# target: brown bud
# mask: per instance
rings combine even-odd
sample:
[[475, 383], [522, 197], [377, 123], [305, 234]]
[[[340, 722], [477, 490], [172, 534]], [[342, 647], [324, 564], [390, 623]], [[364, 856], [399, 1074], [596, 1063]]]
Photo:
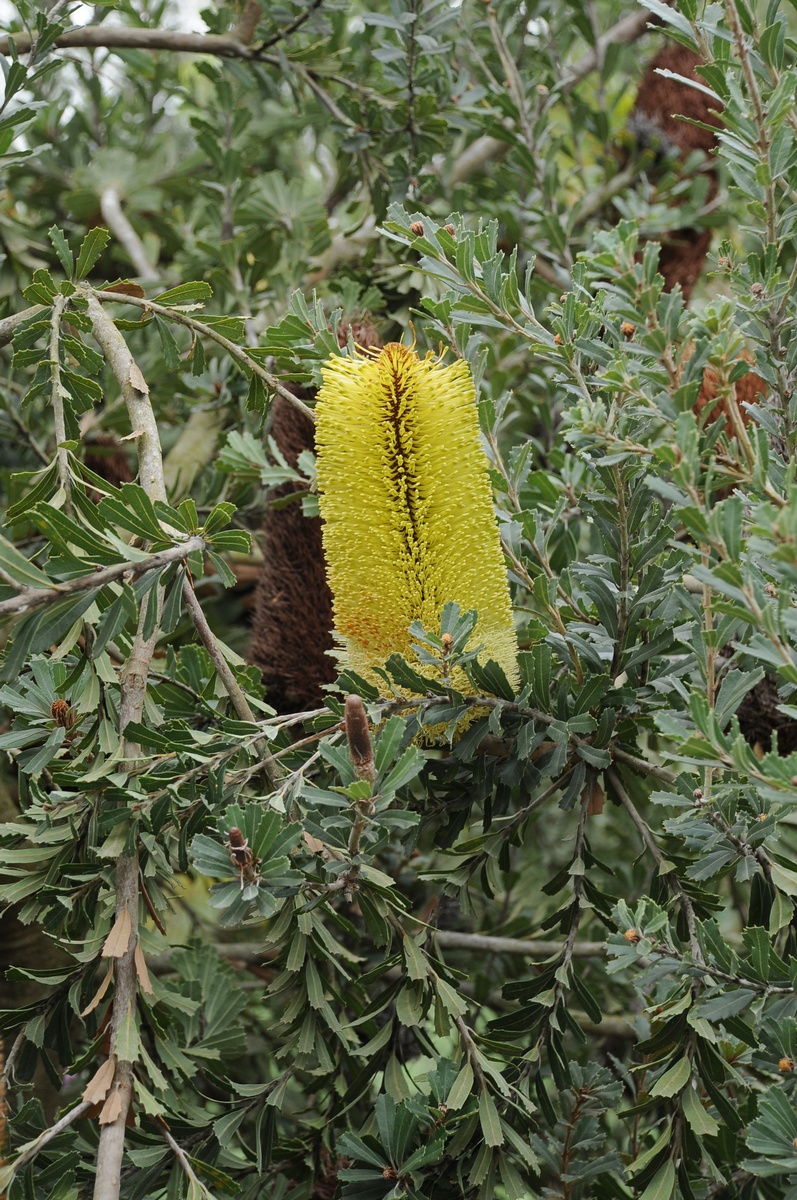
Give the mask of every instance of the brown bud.
[[759, 822], [764, 821], [768, 818], [766, 813], [759, 813], [756, 818]]
[[764, 589], [765, 594], [772, 598], [777, 598], [777, 590], [774, 584], [770, 582], [765, 584]]
[[442, 635], [441, 640], [444, 652], [449, 653], [453, 645], [453, 638], [451, 634], [447, 633]]
[[417, 237], [423, 236], [424, 232], [424, 227], [422, 221], [413, 221], [410, 226], [410, 232]]
[[637, 945], [641, 939], [641, 935], [634, 928], [630, 928], [625, 931], [624, 936], [625, 940], [629, 942], [632, 945]]
[[443, 228], [450, 236], [454, 237], [456, 233], [455, 225], [448, 223]]
[[781, 1073], [789, 1073], [793, 1071], [795, 1067], [795, 1064], [792, 1058], [788, 1056], [783, 1056], [778, 1063], [778, 1068]]
[[382, 1174], [383, 1179], [387, 1180], [391, 1180], [397, 1178], [397, 1173], [396, 1169], [392, 1166], [388, 1165], [383, 1169]]
[[633, 336], [636, 328], [631, 322], [626, 321], [621, 324], [621, 331], [625, 338], [629, 338]]
[[349, 752], [357, 777], [373, 782], [376, 777], [373, 748], [367, 716], [362, 699], [356, 695], [348, 695], [345, 702], [345, 726]]
[[57, 726], [63, 727], [68, 730], [73, 727], [76, 718], [68, 703], [62, 699], [57, 699], [52, 703], [51, 710], [51, 714]]
[[563, 345], [563, 340], [560, 334], [558, 332], [555, 336], [554, 341], [557, 346]]
[[702, 801], [704, 793], [700, 787], [696, 787], [693, 792], [693, 797], [696, 802]]
[[756, 282], [751, 286], [751, 290], [752, 294], [758, 296], [763, 293], [763, 286], [760, 282]]
[[794, 1138], [793, 1141], [793, 1146], [796, 1150], [797, 1148], [797, 1138]]

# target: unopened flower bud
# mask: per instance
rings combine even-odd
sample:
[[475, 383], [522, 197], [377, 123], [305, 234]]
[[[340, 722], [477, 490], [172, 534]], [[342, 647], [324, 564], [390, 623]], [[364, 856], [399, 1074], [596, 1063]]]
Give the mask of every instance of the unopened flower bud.
[[633, 323], [627, 321], [622, 323], [621, 327], [621, 331], [624, 337], [628, 338], [632, 337], [635, 332], [635, 327]]
[[453, 636], [449, 633], [442, 634], [441, 640], [444, 652], [449, 653], [453, 645]]
[[781, 1073], [789, 1073], [794, 1070], [795, 1066], [794, 1060], [788, 1056], [783, 1056], [778, 1063], [778, 1068]]
[[448, 223], [443, 228], [450, 236], [454, 237], [456, 233], [455, 225]]
[[424, 227], [422, 221], [413, 221], [410, 226], [410, 232], [417, 237], [423, 236], [424, 232]]
[[357, 695], [348, 695], [345, 704], [345, 726], [349, 752], [357, 777], [373, 782], [376, 777], [373, 748], [367, 716], [362, 699]]
[[561, 346], [563, 344], [563, 340], [560, 334], [556, 333], [554, 341], [557, 346]]
[[627, 942], [632, 945], [637, 945], [641, 939], [641, 935], [637, 932], [635, 928], [628, 928], [623, 935]]

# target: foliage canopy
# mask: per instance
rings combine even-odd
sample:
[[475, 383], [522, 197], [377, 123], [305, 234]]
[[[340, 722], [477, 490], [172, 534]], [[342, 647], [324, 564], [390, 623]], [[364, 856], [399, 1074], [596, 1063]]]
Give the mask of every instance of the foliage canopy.
[[[16, 1198], [213, 1197], [372, 1200], [797, 1198], [796, 759], [782, 732], [797, 718], [797, 492], [795, 486], [797, 323], [795, 43], [784, 6], [651, 0], [636, 14], [613, 3], [384, 1], [372, 8], [329, 0], [205, 9], [203, 33], [178, 36], [166, 2], [115, 1], [85, 6], [19, 4], [3, 52], [0, 332], [5, 378], [0, 427], [5, 522], [0, 540], [4, 781], [0, 851], [9, 1155], [0, 1186]], [[467, 649], [475, 616], [448, 605], [440, 629], [411, 628], [418, 661], [460, 668], [434, 685], [399, 654], [387, 660], [382, 690], [349, 673], [317, 712], [277, 715], [246, 652], [240, 581], [274, 486], [293, 482], [313, 515], [314, 456], [288, 465], [264, 425], [273, 395], [312, 397], [324, 360], [355, 350], [337, 328], [367, 311], [383, 335], [468, 360], [474, 377], [520, 640], [521, 691]], [[716, 196], [702, 158], [634, 144], [626, 129], [643, 46], [667, 37], [701, 52], [703, 87], [722, 114]], [[717, 251], [692, 307], [662, 287], [655, 237], [696, 224], [717, 227]], [[341, 725], [346, 692], [363, 697], [375, 741], [371, 777], [352, 760]], [[137, 454], [137, 483], [97, 465], [108, 440]], [[424, 726], [458, 728], [473, 707], [481, 714], [450, 748], [421, 748]], [[743, 411], [732, 398], [752, 353], [765, 393]], [[720, 404], [695, 412], [707, 368]]]

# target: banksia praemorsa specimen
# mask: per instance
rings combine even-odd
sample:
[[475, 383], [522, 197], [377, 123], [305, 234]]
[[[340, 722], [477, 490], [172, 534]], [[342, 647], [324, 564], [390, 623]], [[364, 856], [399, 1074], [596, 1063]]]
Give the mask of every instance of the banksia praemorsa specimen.
[[350, 757], [358, 779], [363, 779], [373, 782], [376, 777], [373, 746], [367, 716], [362, 699], [356, 695], [348, 695], [345, 704], [345, 729]]
[[[334, 358], [322, 371], [324, 383], [318, 394], [316, 437], [321, 514], [329, 580], [334, 599], [335, 633], [342, 644], [341, 663], [384, 691], [384, 681], [372, 670], [397, 652], [424, 675], [435, 669], [416, 660], [407, 628], [417, 619], [429, 630], [439, 629], [442, 610], [448, 601], [479, 612], [472, 643], [484, 643], [481, 660], [495, 659], [513, 686], [518, 686], [517, 647], [505, 569], [494, 513], [486, 459], [480, 444], [474, 385], [466, 362], [445, 365], [428, 354], [424, 360], [404, 345], [392, 343], [375, 356]], [[451, 679], [455, 689], [471, 690], [461, 670], [454, 668]]]

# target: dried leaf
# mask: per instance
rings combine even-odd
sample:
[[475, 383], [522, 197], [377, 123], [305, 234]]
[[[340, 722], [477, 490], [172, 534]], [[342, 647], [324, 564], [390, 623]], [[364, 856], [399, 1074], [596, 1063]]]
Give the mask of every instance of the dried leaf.
[[115, 1056], [110, 1056], [100, 1067], [88, 1083], [82, 1095], [82, 1100], [94, 1104], [102, 1103], [113, 1083], [116, 1066]]
[[146, 994], [150, 995], [154, 994], [149, 975], [144, 955], [140, 943], [137, 943], [134, 955], [134, 959], [137, 976], [142, 990]]
[[312, 853], [324, 853], [327, 849], [326, 845], [322, 840], [318, 839], [306, 831], [303, 831], [303, 840], [308, 850]]
[[129, 947], [132, 934], [132, 924], [129, 911], [125, 908], [118, 914], [114, 924], [103, 946], [102, 956], [120, 958], [124, 956]]
[[100, 1113], [99, 1120], [100, 1125], [109, 1125], [114, 1123], [118, 1119], [121, 1114], [122, 1108], [122, 1098], [119, 1089], [115, 1089], [108, 1097]]
[[97, 1007], [108, 989], [113, 976], [113, 963], [108, 963], [107, 971], [101, 983], [94, 996], [86, 1008], [81, 1012], [80, 1016], [85, 1017]]
[[118, 294], [132, 296], [143, 299], [147, 296], [144, 290], [138, 283], [127, 281], [120, 281], [108, 285], [102, 290], [105, 292], [110, 292]]
[[131, 385], [137, 390], [145, 394], [149, 393], [148, 385], [139, 367], [135, 362], [131, 361], [128, 378]]

